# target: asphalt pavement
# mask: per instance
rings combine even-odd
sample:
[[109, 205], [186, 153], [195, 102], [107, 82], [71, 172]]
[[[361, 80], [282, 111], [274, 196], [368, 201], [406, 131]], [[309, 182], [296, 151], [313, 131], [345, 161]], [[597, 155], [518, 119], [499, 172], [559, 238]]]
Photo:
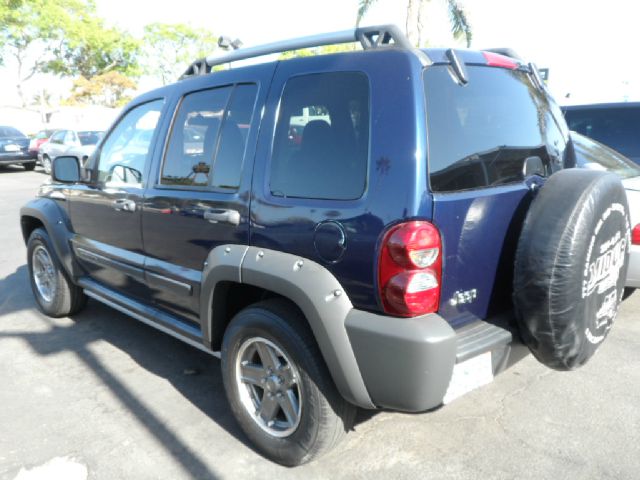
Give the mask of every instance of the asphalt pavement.
[[49, 319], [37, 310], [29, 286], [26, 264], [26, 251], [19, 227], [19, 207], [33, 197], [45, 174], [16, 167], [0, 170], [0, 479], [187, 479], [191, 478], [366, 479], [563, 479], [637, 479], [640, 473], [640, 292], [624, 302], [610, 336], [594, 358], [577, 372], [563, 373], [546, 369], [529, 356], [487, 385], [432, 413], [414, 414], [360, 412], [354, 429], [337, 449], [317, 461], [293, 470], [277, 466], [254, 452], [233, 419], [225, 399], [218, 360], [90, 299], [86, 309], [72, 318]]

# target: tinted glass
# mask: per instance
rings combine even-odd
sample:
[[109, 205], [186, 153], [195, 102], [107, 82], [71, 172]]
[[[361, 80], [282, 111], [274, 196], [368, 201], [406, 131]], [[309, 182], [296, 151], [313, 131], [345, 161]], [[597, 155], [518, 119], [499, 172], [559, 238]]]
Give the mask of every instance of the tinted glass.
[[151, 141], [159, 119], [162, 107], [162, 100], [156, 100], [136, 107], [127, 113], [110, 133], [101, 149], [98, 167], [98, 180], [111, 186], [130, 186], [139, 187], [143, 184], [145, 167], [151, 152]]
[[365, 189], [368, 158], [369, 124], [369, 86], [367, 77], [360, 73], [328, 73], [294, 77], [287, 82], [282, 96], [270, 172], [270, 189], [273, 196], [347, 200], [361, 197]]
[[50, 137], [52, 133], [52, 131], [48, 130], [42, 130], [37, 133], [35, 137], [37, 139], [46, 139]]
[[0, 137], [24, 137], [25, 135], [23, 134], [18, 130], [12, 127], [0, 127]]
[[161, 178], [161, 183], [165, 185], [205, 187], [209, 185], [210, 175], [218, 142], [218, 135], [232, 87], [225, 87], [191, 93], [183, 98], [173, 125], [163, 166]]
[[573, 132], [571, 135], [576, 152], [577, 166], [583, 168], [612, 172], [623, 178], [628, 178], [640, 176], [640, 167], [636, 164], [617, 152], [585, 136]]
[[97, 144], [101, 136], [101, 132], [97, 131], [78, 131], [78, 137], [80, 142], [82, 146], [89, 145], [93, 145]]
[[235, 88], [222, 127], [218, 151], [216, 155], [213, 170], [212, 186], [215, 188], [235, 190], [239, 188], [243, 160], [257, 92], [257, 85], [240, 85]]
[[618, 151], [628, 157], [640, 158], [640, 108], [612, 108], [581, 109], [569, 110], [564, 114], [570, 129], [594, 139]]
[[74, 132], [72, 131], [67, 131], [65, 136], [64, 139], [64, 143], [67, 144], [72, 144], [76, 142], [76, 136]]
[[[547, 174], [559, 168], [567, 161], [566, 137], [552, 113], [557, 107], [548, 96], [534, 86], [525, 72], [514, 70], [476, 66], [467, 66], [469, 82], [463, 86], [457, 83], [449, 73], [446, 65], [427, 68], [424, 75], [427, 106], [430, 182], [433, 191], [456, 191], [501, 185], [522, 181], [524, 162], [529, 157], [539, 157]], [[561, 115], [558, 122], [563, 122]]]
[[66, 131], [57, 131], [52, 135], [50, 139], [50, 143], [54, 143], [58, 144], [62, 143], [64, 138], [66, 134]]

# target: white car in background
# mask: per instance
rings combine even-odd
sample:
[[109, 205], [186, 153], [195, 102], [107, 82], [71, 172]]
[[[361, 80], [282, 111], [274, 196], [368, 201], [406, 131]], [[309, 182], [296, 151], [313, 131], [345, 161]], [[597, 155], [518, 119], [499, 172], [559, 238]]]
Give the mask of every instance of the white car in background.
[[632, 235], [630, 262], [627, 277], [625, 294], [628, 296], [633, 290], [640, 287], [640, 166], [614, 150], [588, 137], [572, 131], [571, 135], [576, 153], [577, 167], [613, 172], [620, 177], [626, 190], [629, 207]]

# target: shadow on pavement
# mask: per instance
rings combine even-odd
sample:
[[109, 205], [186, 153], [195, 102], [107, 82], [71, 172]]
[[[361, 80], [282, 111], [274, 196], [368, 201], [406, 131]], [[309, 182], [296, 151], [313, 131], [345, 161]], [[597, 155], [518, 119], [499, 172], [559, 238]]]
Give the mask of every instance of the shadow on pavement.
[[[0, 317], [24, 310], [31, 310], [50, 326], [46, 332], [0, 332], [0, 338], [21, 338], [39, 355], [46, 356], [63, 352], [73, 352], [111, 391], [121, 404], [134, 414], [138, 421], [157, 439], [159, 444], [184, 470], [191, 478], [215, 478], [216, 476], [197, 453], [192, 450], [146, 406], [144, 402], [137, 398], [104, 364], [88, 347], [93, 342], [104, 341], [127, 353], [135, 362], [148, 371], [169, 381], [176, 390], [206, 415], [249, 448], [255, 451], [249, 443], [233, 418], [225, 396], [220, 368], [219, 360], [91, 299], [83, 311], [73, 317], [71, 326], [60, 327], [38, 312], [31, 292], [26, 265], [22, 265], [15, 272], [0, 281]], [[378, 412], [359, 410], [356, 420], [356, 425], [370, 420]]]
[[[149, 371], [167, 380], [187, 399], [210, 418], [250, 448], [240, 429], [235, 423], [226, 401], [218, 360], [185, 344], [98, 303], [91, 300], [83, 312], [73, 317], [73, 322], [70, 326], [60, 327], [39, 313], [34, 313], [51, 326], [47, 331], [0, 332], [0, 338], [21, 338], [39, 355], [46, 356], [63, 352], [73, 352], [82, 363], [89, 368], [113, 394], [122, 405], [129, 410], [185, 472], [190, 478], [217, 478], [201, 457], [188, 446], [145, 405], [154, 399], [140, 399], [128, 389], [88, 347], [94, 341], [105, 341], [125, 352], [138, 364]], [[21, 310], [36, 309], [29, 286], [25, 265], [12, 274], [0, 281], [0, 317]], [[193, 371], [196, 375], [186, 375], [184, 371]]]
[[24, 310], [36, 308], [36, 304], [32, 294], [26, 265], [22, 265], [15, 270], [15, 272], [0, 280], [0, 315], [9, 314]]

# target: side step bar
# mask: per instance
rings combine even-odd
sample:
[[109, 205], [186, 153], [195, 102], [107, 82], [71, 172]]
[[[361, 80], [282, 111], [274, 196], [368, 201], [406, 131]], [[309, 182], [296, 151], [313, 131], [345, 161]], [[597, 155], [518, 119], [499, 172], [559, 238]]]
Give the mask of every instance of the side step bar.
[[80, 278], [78, 284], [83, 288], [86, 295], [137, 320], [174, 337], [198, 349], [216, 357], [220, 359], [220, 353], [209, 349], [201, 342], [202, 334], [200, 330], [166, 313], [152, 307], [142, 304], [87, 278]]

